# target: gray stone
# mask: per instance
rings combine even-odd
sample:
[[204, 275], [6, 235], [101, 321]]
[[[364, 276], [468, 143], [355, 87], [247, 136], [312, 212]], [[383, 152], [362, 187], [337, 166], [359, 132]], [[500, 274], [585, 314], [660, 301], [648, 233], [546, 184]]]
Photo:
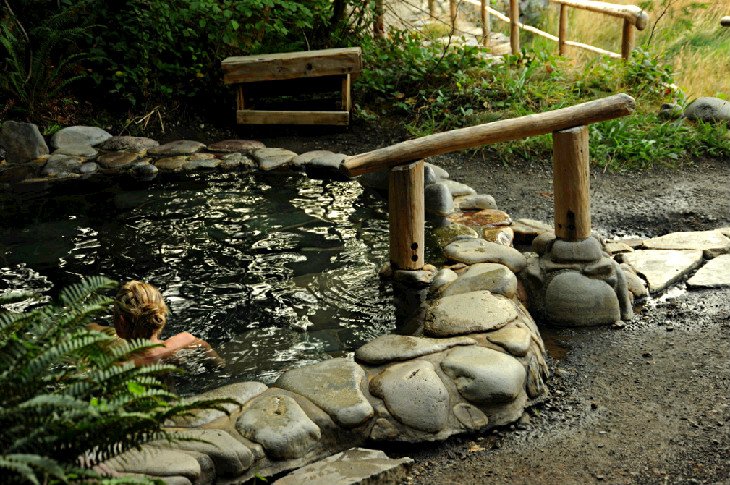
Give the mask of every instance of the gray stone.
[[394, 270], [392, 275], [394, 280], [408, 286], [418, 288], [424, 288], [430, 286], [433, 279], [436, 273], [435, 268], [431, 269], [426, 269], [427, 264], [422, 270]]
[[[710, 231], [688, 232], [679, 232], [667, 234], [663, 236], [644, 240], [643, 246], [648, 249], [683, 250], [701, 250], [707, 252], [711, 251], [715, 254], [730, 252], [730, 238], [726, 237], [720, 230], [712, 230]], [[706, 258], [709, 255], [705, 254]]]
[[436, 290], [445, 286], [455, 281], [459, 276], [452, 270], [448, 268], [443, 268], [437, 272], [432, 281], [431, 286], [432, 290]]
[[693, 288], [717, 288], [730, 286], [730, 255], [721, 255], [709, 261], [692, 276], [687, 282], [688, 287]]
[[542, 234], [552, 232], [554, 227], [544, 222], [527, 218], [521, 218], [514, 221], [512, 227], [515, 234], [515, 241], [519, 244], [529, 244], [537, 237]]
[[131, 168], [133, 176], [139, 180], [148, 181], [154, 179], [160, 170], [154, 165], [153, 165], [148, 161], [143, 162], [136, 162]]
[[397, 426], [389, 420], [384, 418], [377, 418], [373, 424], [369, 437], [371, 440], [378, 441], [389, 441], [396, 440], [399, 436], [400, 432]]
[[334, 455], [306, 466], [274, 482], [274, 485], [323, 485], [394, 484], [404, 482], [407, 477], [407, 472], [413, 462], [411, 458], [390, 459], [383, 451], [358, 448], [351, 449]]
[[635, 251], [632, 247], [625, 243], [621, 241], [607, 241], [605, 244], [605, 248], [606, 252], [612, 255], [625, 253]]
[[444, 183], [449, 190], [452, 196], [453, 197], [476, 194], [476, 191], [468, 185], [448, 179], [445, 179], [440, 182]]
[[50, 156], [41, 172], [42, 175], [52, 176], [63, 173], [80, 173], [84, 160], [83, 158], [59, 154], [55, 154]]
[[526, 371], [522, 364], [513, 357], [491, 349], [480, 347], [465, 347], [451, 350], [441, 363], [441, 367], [445, 374], [454, 381], [459, 392], [465, 399], [472, 402], [494, 404], [514, 401], [524, 390], [526, 375]]
[[182, 170], [185, 164], [188, 160], [188, 156], [176, 156], [172, 157], [166, 157], [158, 159], [155, 163], [155, 165], [159, 170], [164, 171], [178, 171]]
[[572, 326], [587, 326], [613, 324], [621, 319], [620, 305], [615, 292], [613, 288], [603, 281], [589, 278], [577, 272], [567, 271], [556, 275], [548, 284], [545, 295], [545, 301], [547, 318], [554, 323]]
[[663, 103], [660, 108], [658, 115], [660, 119], [671, 120], [681, 118], [683, 114], [683, 110], [681, 106], [675, 103]]
[[557, 239], [554, 241], [550, 250], [551, 259], [555, 262], [591, 262], [600, 260], [603, 255], [601, 243], [596, 238], [591, 236], [583, 240], [574, 242]]
[[446, 184], [442, 183], [434, 183], [429, 185], [425, 186], [424, 190], [425, 208], [426, 212], [432, 214], [442, 216], [446, 216], [454, 212], [453, 198]]
[[487, 416], [478, 408], [468, 403], [461, 402], [455, 405], [452, 411], [457, 420], [469, 431], [477, 431], [482, 429], [487, 426], [489, 421]]
[[487, 291], [478, 291], [439, 298], [427, 311], [424, 327], [425, 333], [438, 337], [443, 337], [495, 330], [516, 319], [518, 315], [513, 302], [502, 296], [496, 296]]
[[405, 425], [418, 430], [433, 433], [440, 431], [446, 426], [449, 410], [449, 395], [443, 383], [438, 376], [431, 362], [417, 360], [392, 365], [376, 376], [370, 383], [370, 392], [374, 395], [383, 399], [388, 410], [396, 419]]
[[208, 150], [212, 152], [231, 153], [238, 153], [250, 155], [255, 150], [266, 148], [266, 147], [262, 142], [254, 140], [237, 140], [225, 140], [214, 143], [208, 146]]
[[170, 449], [163, 449], [149, 446], [145, 446], [140, 450], [131, 450], [106, 461], [105, 465], [112, 469], [120, 472], [137, 473], [162, 477], [182, 476], [194, 483], [200, 481], [202, 474], [201, 466], [196, 458], [182, 451]]
[[279, 148], [266, 148], [254, 151], [253, 154], [254, 159], [259, 163], [259, 167], [264, 171], [268, 171], [285, 167], [298, 155], [295, 152]]
[[5, 159], [8, 164], [22, 164], [48, 154], [49, 152], [47, 145], [40, 132], [35, 124], [6, 121], [0, 127], [0, 144], [5, 150]]
[[[618, 299], [621, 315], [621, 319], [625, 321], [629, 321], [634, 317], [633, 308], [633, 303], [628, 286], [628, 281], [618, 262], [610, 260], [613, 266], [613, 272], [615, 275], [616, 282], [614, 286], [615, 293]], [[610, 280], [604, 278], [604, 281], [609, 282]]]
[[71, 156], [85, 157], [90, 158], [97, 156], [98, 152], [96, 149], [89, 145], [65, 145], [61, 147], [54, 151], [54, 154], [59, 154]]
[[424, 168], [424, 186], [427, 186], [431, 184], [438, 183], [439, 179], [431, 166], [425, 163]]
[[457, 280], [444, 290], [441, 296], [448, 296], [482, 290], [487, 290], [494, 294], [500, 294], [510, 298], [516, 294], [517, 288], [517, 277], [506, 266], [495, 263], [476, 263], [468, 268], [464, 273], [459, 276]]
[[199, 452], [209, 456], [213, 461], [217, 474], [223, 476], [238, 476], [251, 467], [254, 460], [253, 453], [242, 443], [231, 436], [228, 432], [217, 429], [201, 429], [192, 428], [188, 429], [166, 429], [170, 434], [171, 442], [163, 441], [157, 441], [149, 444], [157, 447]]
[[629, 292], [636, 297], [645, 297], [649, 295], [646, 282], [638, 276], [632, 267], [625, 263], [621, 263], [620, 266], [624, 273], [624, 274]]
[[449, 173], [445, 170], [439, 166], [426, 162], [425, 165], [431, 169], [437, 179], [449, 179]]
[[493, 196], [489, 195], [476, 194], [474, 195], [469, 195], [458, 198], [457, 203], [460, 210], [472, 210], [476, 209], [480, 210], [487, 209], [497, 209], [497, 205]]
[[540, 234], [532, 240], [531, 247], [532, 251], [536, 253], [541, 256], [547, 253], [550, 249], [553, 244], [557, 239], [555, 233], [551, 231]]
[[92, 174], [97, 172], [99, 168], [98, 164], [94, 162], [85, 162], [87, 163], [83, 163], [79, 169], [79, 173], [85, 175]]
[[505, 327], [485, 334], [486, 338], [491, 342], [503, 348], [513, 355], [520, 357], [527, 355], [532, 339], [530, 331], [527, 328], [514, 326], [515, 327]]
[[224, 170], [231, 170], [239, 167], [250, 168], [256, 168], [257, 166], [256, 162], [253, 159], [246, 155], [241, 153], [229, 153], [221, 157], [221, 161], [220, 168]]
[[651, 293], [661, 292], [691, 271], [699, 267], [703, 260], [702, 250], [640, 250], [630, 253], [623, 254], [623, 261], [634, 269], [636, 273], [644, 278], [648, 284], [648, 288]]
[[707, 121], [711, 122], [718, 121], [730, 121], [730, 101], [714, 97], [699, 97], [684, 110], [684, 116], [689, 119]]
[[255, 398], [248, 404], [236, 422], [236, 428], [242, 436], [262, 445], [270, 456], [278, 460], [293, 459], [302, 457], [314, 447], [321, 438], [321, 430], [305, 413], [295, 400], [287, 396], [279, 395], [263, 395]]
[[584, 265], [581, 272], [585, 275], [589, 277], [597, 278], [606, 280], [608, 278], [614, 275], [614, 261], [609, 258], [603, 257], [596, 262], [592, 262]]
[[444, 250], [445, 255], [450, 259], [468, 264], [488, 262], [499, 263], [505, 265], [512, 271], [516, 273], [525, 268], [527, 262], [524, 256], [518, 251], [513, 248], [508, 247], [481, 239], [464, 239], [455, 241], [448, 245]]
[[190, 157], [183, 165], [183, 169], [186, 170], [191, 171], [203, 169], [212, 169], [216, 168], [220, 165], [221, 161], [216, 158], [204, 158]]
[[410, 360], [420, 356], [436, 353], [456, 346], [473, 345], [477, 342], [469, 337], [459, 337], [440, 339], [389, 334], [380, 336], [360, 347], [355, 353], [355, 357], [358, 361], [373, 365], [379, 365], [389, 362]]
[[291, 162], [293, 166], [312, 166], [320, 168], [326, 168], [335, 170], [339, 170], [342, 163], [345, 159], [347, 155], [340, 153], [336, 153], [326, 150], [316, 150], [297, 155]]
[[360, 386], [365, 379], [365, 373], [359, 365], [345, 358], [336, 358], [298, 368], [291, 369], [286, 372], [275, 382], [275, 386], [297, 393], [306, 397], [326, 412], [339, 424], [345, 427], [353, 427], [361, 424], [373, 416], [374, 410], [361, 391]]
[[387, 192], [389, 187], [389, 176], [387, 170], [379, 170], [381, 171], [372, 172], [361, 175], [356, 178], [360, 184], [365, 187], [381, 191]]
[[504, 246], [511, 246], [514, 239], [514, 233], [512, 228], [508, 226], [502, 226], [498, 227], [484, 227], [482, 233], [482, 238], [488, 242], [492, 242]]
[[[248, 381], [231, 384], [205, 392], [185, 400], [187, 402], [195, 402], [203, 400], [216, 399], [230, 399], [235, 401], [235, 403], [227, 403], [220, 405], [223, 409], [229, 413], [236, 411], [251, 399], [269, 389], [265, 384], [258, 382]], [[190, 415], [177, 417], [173, 421], [173, 425], [179, 427], [197, 427], [202, 426], [226, 415], [225, 411], [213, 409], [200, 409], [191, 411]]]
[[71, 145], [83, 145], [96, 146], [111, 138], [111, 134], [102, 129], [97, 127], [77, 126], [72, 126], [61, 129], [54, 134], [51, 141], [53, 146], [57, 149]]
[[159, 146], [158, 142], [150, 138], [145, 137], [125, 136], [113, 136], [97, 146], [99, 149], [107, 151], [120, 151], [143, 152], [154, 147]]
[[97, 163], [102, 167], [106, 169], [117, 169], [126, 168], [141, 158], [141, 153], [133, 152], [114, 152], [102, 155], [97, 158]]
[[147, 154], [160, 157], [167, 157], [189, 155], [205, 150], [206, 146], [199, 142], [191, 140], [177, 140], [165, 144], [152, 147], [147, 150]]
[[477, 239], [479, 236], [477, 232], [472, 228], [458, 223], [453, 223], [448, 225], [439, 227], [434, 230], [434, 235], [440, 247], [444, 249], [453, 242], [458, 239], [471, 238]]

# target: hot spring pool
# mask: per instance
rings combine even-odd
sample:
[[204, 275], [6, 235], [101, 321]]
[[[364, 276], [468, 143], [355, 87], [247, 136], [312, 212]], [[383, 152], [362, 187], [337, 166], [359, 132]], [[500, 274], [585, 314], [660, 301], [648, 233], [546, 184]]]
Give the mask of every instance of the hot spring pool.
[[50, 295], [84, 275], [102, 274], [118, 280], [144, 279], [160, 287], [172, 311], [163, 337], [185, 330], [209, 341], [228, 364], [222, 371], [211, 371], [192, 364], [176, 389], [183, 395], [235, 381], [252, 380], [271, 382], [286, 368], [341, 355], [396, 327], [395, 304], [391, 284], [381, 282], [377, 274], [388, 253], [388, 227], [386, 202], [365, 190], [356, 182], [323, 181], [296, 175], [229, 173], [207, 173], [142, 185], [131, 181], [120, 184], [88, 181], [46, 191], [0, 195], [0, 289], [29, 288]]

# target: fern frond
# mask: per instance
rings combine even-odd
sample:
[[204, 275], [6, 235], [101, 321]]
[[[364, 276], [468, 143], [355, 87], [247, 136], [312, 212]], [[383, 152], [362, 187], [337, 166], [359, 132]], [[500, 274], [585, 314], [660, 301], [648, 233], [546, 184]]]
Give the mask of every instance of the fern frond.
[[104, 276], [92, 276], [83, 278], [81, 282], [70, 286], [62, 290], [59, 295], [59, 301], [64, 305], [69, 305], [80, 302], [95, 293], [103, 289], [110, 289], [116, 287], [118, 283]]

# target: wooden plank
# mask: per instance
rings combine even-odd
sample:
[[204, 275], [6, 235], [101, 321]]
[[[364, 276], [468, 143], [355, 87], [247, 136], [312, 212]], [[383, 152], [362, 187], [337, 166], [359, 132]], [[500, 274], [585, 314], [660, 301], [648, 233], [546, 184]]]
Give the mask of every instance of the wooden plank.
[[644, 30], [648, 24], [649, 17], [647, 13], [639, 7], [632, 5], [627, 5], [613, 4], [605, 2], [593, 0], [551, 0], [552, 2], [580, 9], [604, 14], [625, 19], [632, 23], [638, 30]]
[[237, 120], [238, 124], [260, 124], [264, 125], [273, 124], [312, 125], [316, 124], [345, 126], [349, 124], [349, 111], [294, 111], [240, 110], [237, 113]]
[[245, 97], [243, 88], [242, 84], [237, 87], [237, 96], [236, 100], [237, 110], [241, 110], [245, 109]]
[[635, 35], [634, 26], [626, 19], [624, 19], [622, 33], [621, 56], [624, 60], [629, 59], [634, 46], [634, 33]]
[[553, 180], [555, 232], [558, 238], [568, 241], [578, 241], [589, 237], [591, 233], [591, 225], [589, 183], [590, 172], [589, 167], [589, 141], [588, 130], [586, 125], [565, 130], [553, 132]]
[[632, 113], [635, 108], [635, 100], [630, 96], [623, 93], [557, 110], [463, 128], [439, 133], [408, 141], [349, 157], [343, 162], [343, 168], [351, 177], [388, 168], [437, 155], [494, 143], [520, 139], [625, 116]]
[[419, 270], [424, 267], [425, 230], [424, 173], [424, 162], [421, 160], [414, 163], [393, 168], [389, 175], [389, 220], [390, 258], [392, 269]]
[[359, 72], [362, 70], [361, 51], [359, 47], [350, 48], [330, 49], [288, 53], [230, 57], [221, 62], [221, 66], [224, 73], [224, 84], [263, 81], [341, 75]]
[[510, 43], [513, 56], [514, 55], [520, 55], [519, 23], [519, 0], [510, 0], [509, 4], [510, 12]]
[[350, 112], [351, 108], [351, 82], [350, 75], [343, 76], [341, 87], [341, 110]]

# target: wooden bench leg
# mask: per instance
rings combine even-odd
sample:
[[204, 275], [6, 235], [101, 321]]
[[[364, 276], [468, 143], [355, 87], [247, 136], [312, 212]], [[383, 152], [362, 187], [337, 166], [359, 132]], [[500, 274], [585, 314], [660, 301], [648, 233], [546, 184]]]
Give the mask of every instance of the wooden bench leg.
[[245, 99], [244, 95], [243, 86], [239, 85], [237, 89], [237, 97], [236, 101], [237, 105], [237, 110], [241, 110], [245, 109]]
[[351, 85], [351, 79], [350, 74], [346, 74], [342, 79], [341, 94], [341, 110], [350, 112], [351, 108], [351, 99], [350, 95]]

